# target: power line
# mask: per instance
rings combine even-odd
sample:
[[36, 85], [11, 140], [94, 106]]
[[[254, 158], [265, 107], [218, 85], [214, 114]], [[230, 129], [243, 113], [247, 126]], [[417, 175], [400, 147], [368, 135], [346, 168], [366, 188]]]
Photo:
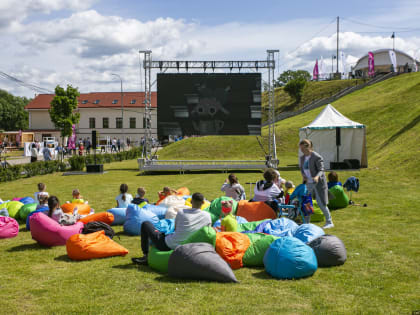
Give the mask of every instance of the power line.
[[2, 71], [0, 71], [0, 77], [11, 81], [19, 85], [30, 89], [35, 91], [39, 93], [45, 93], [50, 94], [53, 92], [49, 90], [38, 86], [34, 84], [28, 83], [27, 83], [8, 74]]
[[352, 23], [361, 25], [366, 26], [383, 29], [386, 29], [392, 32], [393, 31], [399, 31], [399, 32], [403, 31], [407, 31], [418, 30], [418, 27], [417, 29], [413, 29], [406, 27], [399, 27], [391, 26], [393, 27], [387, 26], [375, 25], [373, 24], [362, 22], [347, 18], [341, 17], [343, 19]]

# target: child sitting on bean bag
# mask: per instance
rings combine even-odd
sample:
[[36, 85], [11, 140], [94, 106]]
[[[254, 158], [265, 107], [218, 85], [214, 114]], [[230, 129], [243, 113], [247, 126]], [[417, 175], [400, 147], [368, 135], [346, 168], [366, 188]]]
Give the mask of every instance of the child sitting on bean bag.
[[222, 232], [236, 232], [238, 229], [238, 223], [235, 216], [232, 213], [232, 208], [233, 204], [231, 200], [225, 200], [221, 202], [222, 204], [222, 214], [223, 212], [225, 218], [221, 219], [221, 228]]
[[72, 198], [71, 203], [83, 203], [87, 204], [88, 202], [84, 200], [80, 193], [79, 189], [74, 189], [72, 193]]
[[56, 196], [52, 196], [48, 198], [48, 206], [49, 210], [48, 212], [48, 216], [57, 222], [61, 225], [72, 225], [76, 223], [80, 218], [80, 216], [76, 214], [75, 213], [77, 210], [77, 206], [74, 210], [73, 214], [63, 213], [62, 209], [60, 207], [60, 203], [57, 197]]
[[143, 187], [139, 187], [137, 190], [137, 194], [135, 198], [132, 201], [133, 204], [137, 204], [138, 205], [144, 202], [150, 203], [148, 202], [150, 201], [146, 198], [144, 198], [146, 192], [144, 188]]
[[338, 174], [335, 172], [333, 171], [328, 174], [328, 180], [327, 185], [328, 183], [328, 189], [332, 188], [332, 187], [337, 185], [342, 186], [342, 184], [338, 179]]
[[164, 187], [162, 191], [158, 192], [159, 199], [156, 203], [156, 205], [159, 205], [160, 202], [164, 200], [167, 196], [174, 195], [178, 194], [177, 193], [177, 191], [166, 186], [167, 187]]

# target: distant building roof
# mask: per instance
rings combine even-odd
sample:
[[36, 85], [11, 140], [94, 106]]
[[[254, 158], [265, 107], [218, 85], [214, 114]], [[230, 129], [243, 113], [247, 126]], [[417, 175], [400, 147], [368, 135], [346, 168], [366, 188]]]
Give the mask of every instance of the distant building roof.
[[[81, 93], [78, 99], [78, 108], [121, 108], [121, 92], [93, 92], [91, 93]], [[140, 108], [145, 106], [144, 104], [145, 92], [123, 92], [123, 103], [124, 108]], [[24, 109], [50, 109], [50, 104], [54, 97], [54, 94], [38, 94]], [[157, 99], [156, 92], [152, 92], [152, 107], [157, 108]]]
[[[393, 49], [379, 49], [372, 52], [374, 56], [375, 60], [374, 59], [375, 66], [386, 65], [391, 65], [391, 61], [389, 55], [389, 51]], [[408, 61], [409, 65], [416, 63], [415, 59], [406, 53], [402, 51], [394, 49], [395, 53], [397, 57], [397, 65], [405, 65]], [[352, 70], [356, 70], [368, 67], [368, 54], [366, 54], [358, 60]]]

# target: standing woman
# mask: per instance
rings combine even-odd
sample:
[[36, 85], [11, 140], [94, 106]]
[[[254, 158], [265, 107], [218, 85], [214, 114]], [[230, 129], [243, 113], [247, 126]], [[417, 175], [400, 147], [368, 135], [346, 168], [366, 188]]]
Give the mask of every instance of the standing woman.
[[38, 151], [36, 147], [36, 144], [34, 143], [32, 143], [30, 153], [31, 151], [31, 163], [36, 162], [37, 160]]
[[313, 196], [315, 193], [316, 200], [323, 213], [327, 223], [322, 227], [325, 229], [334, 227], [330, 212], [327, 206], [328, 202], [328, 189], [326, 177], [324, 171], [324, 165], [322, 156], [315, 152], [313, 150], [312, 142], [307, 139], [303, 139], [299, 144], [300, 149], [303, 154], [300, 158], [300, 168], [304, 183], [305, 183], [308, 190]]

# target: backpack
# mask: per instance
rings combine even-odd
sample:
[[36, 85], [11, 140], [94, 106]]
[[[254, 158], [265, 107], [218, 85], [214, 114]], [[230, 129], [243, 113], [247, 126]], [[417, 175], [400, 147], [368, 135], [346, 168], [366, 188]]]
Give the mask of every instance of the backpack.
[[82, 234], [86, 234], [93, 233], [99, 231], [104, 230], [106, 236], [107, 236], [111, 239], [114, 237], [115, 233], [111, 226], [103, 222], [97, 221], [93, 221], [85, 224], [83, 230], [82, 229]]

